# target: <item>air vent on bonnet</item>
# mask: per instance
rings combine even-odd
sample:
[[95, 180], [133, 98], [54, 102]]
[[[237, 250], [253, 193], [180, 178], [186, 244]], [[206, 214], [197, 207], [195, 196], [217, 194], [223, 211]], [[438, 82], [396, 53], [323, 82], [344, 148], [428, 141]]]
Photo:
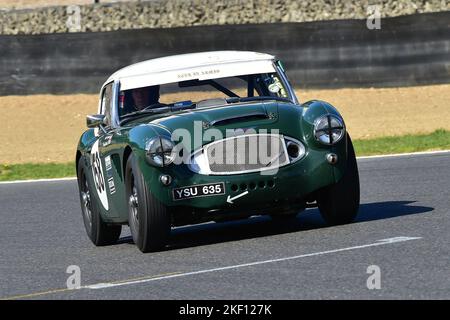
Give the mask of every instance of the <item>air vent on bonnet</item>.
[[254, 113], [251, 113], [243, 115], [233, 117], [229, 117], [212, 121], [210, 123], [211, 126], [226, 125], [239, 122], [243, 122], [260, 120], [265, 119], [270, 119], [269, 115], [263, 112], [258, 112]]

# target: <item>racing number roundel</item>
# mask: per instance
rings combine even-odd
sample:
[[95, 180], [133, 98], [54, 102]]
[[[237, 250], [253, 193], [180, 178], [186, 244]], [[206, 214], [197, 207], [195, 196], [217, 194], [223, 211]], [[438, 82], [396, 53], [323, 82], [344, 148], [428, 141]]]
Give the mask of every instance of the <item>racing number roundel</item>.
[[100, 160], [99, 153], [95, 153], [93, 156], [93, 170], [95, 182], [96, 187], [99, 192], [104, 192], [105, 187], [104, 186], [104, 182], [103, 178], [101, 174], [101, 165]]
[[91, 151], [91, 162], [93, 178], [95, 185], [96, 190], [103, 207], [107, 210], [109, 209], [108, 200], [106, 191], [104, 175], [103, 171], [102, 162], [99, 152], [99, 138], [94, 144]]

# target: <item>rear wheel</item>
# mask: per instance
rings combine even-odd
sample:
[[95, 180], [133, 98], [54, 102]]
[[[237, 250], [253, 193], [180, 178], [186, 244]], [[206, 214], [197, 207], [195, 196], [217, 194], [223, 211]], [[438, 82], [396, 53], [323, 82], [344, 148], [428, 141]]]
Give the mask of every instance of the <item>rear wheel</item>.
[[121, 225], [109, 225], [104, 222], [101, 217], [97, 201], [88, 182], [84, 162], [83, 156], [78, 162], [78, 181], [80, 200], [84, 225], [88, 236], [93, 243], [97, 246], [102, 246], [116, 243], [119, 238], [121, 231]]
[[143, 176], [133, 154], [131, 154], [127, 161], [125, 174], [126, 184], [126, 194], [128, 203], [129, 221], [130, 230], [134, 241], [138, 248], [143, 252], [157, 251], [163, 248], [168, 241], [170, 233], [170, 224], [169, 213], [167, 207], [156, 199], [148, 189]]
[[354, 149], [350, 137], [347, 136], [347, 163], [345, 172], [342, 178], [336, 183], [321, 190], [318, 195], [318, 206], [322, 216], [327, 223], [333, 225], [344, 224], [352, 222], [355, 218], [359, 209], [360, 199], [360, 190], [358, 169]]

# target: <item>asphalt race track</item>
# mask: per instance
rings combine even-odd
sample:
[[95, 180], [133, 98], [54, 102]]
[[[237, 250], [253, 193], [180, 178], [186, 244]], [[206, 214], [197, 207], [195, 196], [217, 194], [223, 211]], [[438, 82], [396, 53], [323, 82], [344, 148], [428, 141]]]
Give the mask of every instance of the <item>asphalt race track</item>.
[[[119, 244], [107, 247], [94, 247], [86, 236], [82, 222], [76, 181], [64, 181], [0, 184], [0, 298], [63, 299], [314, 299], [450, 299], [450, 187], [450, 152], [437, 154], [359, 159], [361, 182], [361, 206], [357, 221], [350, 225], [326, 227], [317, 210], [311, 209], [299, 214], [294, 223], [273, 222], [267, 217], [255, 217], [248, 220], [177, 228], [172, 233], [172, 241], [165, 252], [142, 254], [133, 244], [125, 227]], [[66, 283], [69, 274], [65, 271], [69, 265], [79, 265], [81, 272], [81, 290], [67, 290]], [[372, 265], [379, 266], [381, 274], [381, 288], [369, 290], [366, 283], [368, 278], [367, 268]]]

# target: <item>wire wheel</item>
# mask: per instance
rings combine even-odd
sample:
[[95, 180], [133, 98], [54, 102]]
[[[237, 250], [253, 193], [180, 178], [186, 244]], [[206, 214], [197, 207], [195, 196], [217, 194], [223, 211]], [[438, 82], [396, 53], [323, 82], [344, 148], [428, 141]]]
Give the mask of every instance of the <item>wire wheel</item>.
[[80, 192], [81, 196], [82, 204], [83, 220], [86, 228], [90, 233], [92, 230], [92, 216], [91, 197], [90, 192], [89, 190], [87, 181], [86, 176], [83, 171], [82, 177], [81, 188]]
[[130, 191], [131, 191], [128, 197], [128, 205], [130, 216], [129, 214], [130, 219], [129, 224], [132, 232], [133, 238], [133, 239], [136, 243], [139, 233], [139, 201], [137, 188], [135, 182], [135, 178], [133, 172], [131, 172], [130, 184]]

